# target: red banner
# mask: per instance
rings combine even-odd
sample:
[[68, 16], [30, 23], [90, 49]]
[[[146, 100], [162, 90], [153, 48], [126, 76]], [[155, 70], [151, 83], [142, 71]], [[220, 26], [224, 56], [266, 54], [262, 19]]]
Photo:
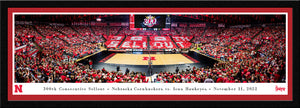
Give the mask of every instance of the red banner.
[[124, 41], [122, 45], [121, 44], [120, 48], [125, 49], [129, 48], [132, 49], [146, 49], [147, 47], [147, 41]]
[[107, 47], [108, 48], [117, 48], [121, 41], [109, 40], [105, 42], [105, 44]]
[[126, 41], [147, 41], [147, 37], [145, 36], [127, 36], [125, 40]]
[[151, 40], [150, 43], [150, 48], [155, 49], [171, 49], [176, 48], [176, 45], [174, 44], [169, 36], [151, 36], [150, 39]]
[[150, 41], [171, 41], [170, 37], [168, 36], [150, 36]]
[[123, 40], [125, 36], [108, 36], [107, 38], [107, 42], [106, 40], [105, 44], [107, 47], [108, 48], [117, 48], [120, 44], [122, 40]]
[[174, 36], [172, 37], [175, 42], [188, 42], [194, 37], [188, 36]]
[[120, 47], [120, 48], [125, 49], [129, 48], [136, 49], [146, 49], [147, 47], [147, 37], [145, 36], [127, 36], [125, 40]]
[[164, 41], [166, 42], [158, 41], [151, 41], [150, 44], [152, 46], [149, 46], [153, 49], [172, 49], [176, 48], [176, 47], [172, 41]]
[[125, 36], [109, 36], [108, 35], [107, 40], [109, 40], [122, 41], [123, 40]]
[[180, 48], [189, 48], [192, 44], [189, 42], [176, 42], [177, 46]]
[[179, 48], [189, 48], [192, 44], [190, 42], [193, 37], [191, 36], [174, 36], [172, 37], [173, 39], [176, 43]]

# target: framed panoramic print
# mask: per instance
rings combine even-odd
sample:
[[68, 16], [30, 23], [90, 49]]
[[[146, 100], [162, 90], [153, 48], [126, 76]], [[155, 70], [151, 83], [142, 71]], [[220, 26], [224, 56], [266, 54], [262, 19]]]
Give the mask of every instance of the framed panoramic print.
[[157, 7], [150, 3], [149, 7], [126, 6], [122, 7], [111, 6], [110, 2], [104, 2], [109, 6], [75, 7], [51, 7], [7, 7], [7, 34], [1, 36], [6, 38], [7, 54], [7, 60], [1, 60], [7, 62], [6, 71], [7, 86], [7, 101], [14, 101], [293, 101], [293, 82], [294, 78], [293, 67], [293, 39], [295, 10], [291, 7], [197, 7], [193, 5], [189, 7], [169, 7], [164, 5]]

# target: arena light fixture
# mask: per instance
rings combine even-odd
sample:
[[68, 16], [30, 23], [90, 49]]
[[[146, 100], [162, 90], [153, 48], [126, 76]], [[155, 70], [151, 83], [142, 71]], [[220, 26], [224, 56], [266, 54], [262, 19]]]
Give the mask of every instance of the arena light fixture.
[[101, 21], [102, 19], [101, 18], [97, 18], [96, 21]]

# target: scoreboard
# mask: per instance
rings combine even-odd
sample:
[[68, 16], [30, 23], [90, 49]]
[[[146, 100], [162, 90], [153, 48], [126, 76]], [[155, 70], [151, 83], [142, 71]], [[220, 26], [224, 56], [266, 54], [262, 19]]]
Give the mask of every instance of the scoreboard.
[[162, 15], [146, 14], [142, 14], [144, 15], [139, 14], [137, 15], [131, 14], [130, 17], [130, 30], [170, 30], [171, 24], [171, 22], [170, 15]]

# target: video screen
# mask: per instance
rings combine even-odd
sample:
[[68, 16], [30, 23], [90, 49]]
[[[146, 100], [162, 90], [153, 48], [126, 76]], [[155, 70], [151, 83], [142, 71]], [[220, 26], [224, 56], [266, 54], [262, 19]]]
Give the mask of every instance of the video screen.
[[135, 21], [134, 19], [135, 23], [135, 28], [165, 28], [166, 19], [166, 15], [135, 15], [134, 17]]
[[147, 14], [143, 15], [131, 15], [130, 20], [131, 24], [130, 29], [133, 30], [170, 30], [170, 15], [160, 15], [150, 14]]

